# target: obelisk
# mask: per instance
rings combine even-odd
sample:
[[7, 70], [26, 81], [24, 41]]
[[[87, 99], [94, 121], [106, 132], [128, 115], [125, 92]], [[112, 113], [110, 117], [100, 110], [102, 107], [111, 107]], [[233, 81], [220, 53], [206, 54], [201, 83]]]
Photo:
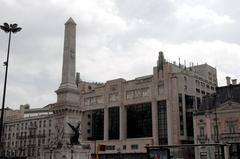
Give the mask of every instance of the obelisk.
[[69, 19], [65, 24], [64, 44], [63, 55], [62, 77], [62, 80], [59, 88], [56, 92], [58, 96], [57, 101], [59, 103], [63, 102], [78, 103], [79, 101], [79, 92], [77, 88], [75, 81], [76, 53], [76, 24], [71, 17]]
[[80, 94], [76, 84], [75, 82], [75, 78], [76, 44], [76, 24], [71, 17], [65, 24], [64, 44], [63, 55], [62, 77], [62, 81], [57, 91], [56, 89], [57, 97], [57, 101], [53, 108], [54, 122], [56, 128], [56, 133], [60, 133], [61, 130], [62, 135], [60, 141], [63, 144], [68, 144], [70, 140], [70, 138], [72, 134], [72, 130], [67, 123], [70, 123], [75, 126], [80, 122], [81, 122], [81, 118], [82, 112], [79, 105]]
[[74, 142], [70, 140], [77, 132], [72, 130], [77, 130], [81, 129], [81, 126], [82, 112], [80, 105], [80, 95], [79, 90], [75, 82], [75, 78], [76, 44], [76, 24], [71, 17], [65, 24], [64, 44], [63, 55], [62, 78], [59, 88], [55, 91], [57, 95], [57, 102], [53, 105], [51, 109], [53, 112], [53, 119], [52, 121], [53, 125], [51, 141], [47, 146], [42, 148], [42, 159], [48, 159], [50, 158], [55, 159], [59, 159], [63, 158], [68, 159], [87, 159], [87, 156], [89, 156], [89, 150], [86, 151], [82, 149], [82, 146], [77, 144], [80, 139], [74, 138]]

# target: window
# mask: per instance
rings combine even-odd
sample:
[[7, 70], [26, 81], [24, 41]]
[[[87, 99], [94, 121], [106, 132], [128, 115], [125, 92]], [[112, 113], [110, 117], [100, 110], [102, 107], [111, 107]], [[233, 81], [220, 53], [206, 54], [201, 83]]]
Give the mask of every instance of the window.
[[197, 88], [196, 91], [198, 93], [200, 93], [200, 89]]
[[91, 132], [90, 128], [89, 130], [88, 128], [87, 133], [90, 134]]
[[138, 103], [140, 104], [127, 105], [127, 138], [134, 138], [147, 137], [151, 137], [152, 135], [152, 120], [151, 107], [151, 103]]
[[209, 89], [210, 87], [207, 83], [206, 87]]
[[51, 127], [52, 123], [51, 122], [53, 121], [49, 120], [49, 127]]
[[186, 121], [187, 131], [187, 136], [193, 137], [194, 132], [193, 127], [193, 112], [186, 112], [186, 119], [187, 123]]
[[159, 144], [163, 145], [167, 145], [168, 143], [168, 137], [167, 120], [167, 107], [166, 100], [161, 100], [163, 101], [158, 101], [158, 132], [159, 140]]
[[43, 123], [43, 127], [46, 127], [46, 120], [44, 120]]
[[205, 87], [205, 83], [203, 82], [201, 82], [201, 86], [204, 87]]
[[218, 127], [219, 126], [215, 125], [213, 127], [213, 132], [214, 136], [217, 136], [218, 134]]
[[183, 102], [182, 98], [182, 94], [178, 94], [179, 109], [179, 113], [180, 123], [180, 135], [184, 135], [184, 131], [183, 116], [183, 103], [181, 102]]
[[113, 145], [107, 145], [106, 148], [106, 150], [115, 150], [115, 146]]
[[92, 88], [89, 84], [88, 89], [89, 90], [93, 89]]
[[92, 137], [96, 139], [97, 140], [101, 140], [103, 139], [104, 125], [104, 110], [102, 109], [96, 109], [98, 110], [93, 110], [92, 113]]
[[201, 98], [199, 97], [197, 97], [197, 109], [200, 107], [201, 103]]
[[228, 123], [228, 127], [229, 131], [228, 129], [229, 133], [231, 133], [232, 134], [237, 132], [237, 127], [236, 129], [237, 122], [233, 121], [229, 121]]
[[186, 109], [193, 109], [195, 104], [195, 97], [194, 96], [186, 95], [185, 96], [185, 101]]
[[205, 129], [202, 125], [200, 128], [200, 136], [205, 136]]
[[109, 119], [109, 139], [119, 139], [119, 107], [111, 107], [108, 112], [109, 114], [108, 118], [109, 117], [108, 121]]
[[39, 138], [38, 140], [38, 146], [42, 145], [41, 144], [41, 140]]
[[19, 133], [16, 133], [16, 138], [18, 138], [19, 137]]
[[91, 115], [89, 113], [88, 115], [88, 119], [91, 119]]
[[207, 152], [200, 152], [200, 159], [207, 159]]
[[131, 149], [138, 149], [138, 145], [137, 144], [133, 144], [132, 146], [131, 144]]

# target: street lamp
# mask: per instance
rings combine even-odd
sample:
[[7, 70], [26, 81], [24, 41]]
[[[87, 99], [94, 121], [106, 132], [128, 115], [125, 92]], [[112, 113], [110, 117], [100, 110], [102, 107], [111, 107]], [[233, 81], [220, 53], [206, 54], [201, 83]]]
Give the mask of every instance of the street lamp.
[[[2, 141], [3, 124], [4, 109], [5, 105], [5, 97], [6, 91], [7, 77], [8, 71], [9, 55], [10, 47], [11, 37], [11, 33], [16, 33], [20, 31], [21, 31], [22, 28], [20, 26], [19, 28], [17, 24], [10, 24], [10, 25], [7, 23], [2, 24], [4, 25], [0, 25], [1, 30], [5, 31], [3, 32], [9, 33], [8, 49], [7, 52], [7, 59], [4, 63], [4, 66], [6, 66], [5, 75], [4, 86], [3, 93], [2, 106], [1, 113], [0, 130], [0, 146], [1, 148], [3, 146]], [[0, 149], [4, 150], [2, 148]]]

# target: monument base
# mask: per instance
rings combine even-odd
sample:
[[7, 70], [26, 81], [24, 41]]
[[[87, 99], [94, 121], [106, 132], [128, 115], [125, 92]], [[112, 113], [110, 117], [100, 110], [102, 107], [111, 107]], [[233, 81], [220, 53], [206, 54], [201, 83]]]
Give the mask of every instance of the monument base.
[[65, 145], [67, 146], [63, 146], [60, 148], [51, 148], [47, 147], [43, 148], [41, 156], [41, 159], [87, 159], [91, 158], [91, 156], [90, 149], [83, 148], [83, 146], [79, 145]]

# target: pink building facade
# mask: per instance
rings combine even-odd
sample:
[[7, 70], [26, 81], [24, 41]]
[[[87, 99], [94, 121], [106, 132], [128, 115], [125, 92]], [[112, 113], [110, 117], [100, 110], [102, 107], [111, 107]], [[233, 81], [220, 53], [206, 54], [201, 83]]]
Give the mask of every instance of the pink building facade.
[[[194, 140], [195, 144], [214, 144], [216, 143], [225, 144], [224, 148], [224, 152], [225, 158], [236, 159], [240, 158], [240, 97], [239, 99], [240, 93], [240, 84], [233, 84], [235, 85], [230, 85], [223, 87], [218, 87], [216, 90], [216, 94], [214, 94], [204, 97], [202, 103], [198, 111], [195, 112], [194, 117]], [[222, 155], [222, 152], [220, 146], [199, 146], [195, 148], [195, 155], [196, 159], [200, 159], [209, 158], [214, 159]]]

